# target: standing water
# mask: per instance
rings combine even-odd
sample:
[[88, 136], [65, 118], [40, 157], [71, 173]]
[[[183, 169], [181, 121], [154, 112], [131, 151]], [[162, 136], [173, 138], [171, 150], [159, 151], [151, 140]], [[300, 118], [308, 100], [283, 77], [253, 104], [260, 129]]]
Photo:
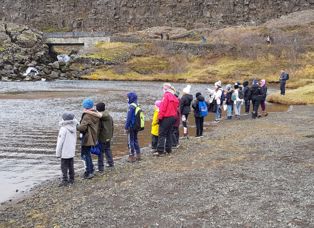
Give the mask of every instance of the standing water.
[[[88, 96], [96, 102], [104, 102], [107, 109], [113, 117], [115, 124], [115, 130], [112, 149], [115, 158], [128, 154], [127, 139], [123, 129], [127, 110], [127, 99], [126, 94], [130, 91], [135, 91], [138, 95], [138, 100], [146, 116], [147, 120], [144, 131], [139, 134], [140, 147], [147, 147], [150, 143], [150, 123], [153, 113], [155, 100], [162, 98], [162, 82], [120, 82], [98, 81], [55, 81], [53, 82], [0, 82], [0, 125], [1, 129], [0, 140], [1, 145], [0, 154], [0, 202], [6, 201], [15, 196], [19, 192], [27, 190], [44, 181], [61, 175], [59, 160], [55, 156], [55, 147], [59, 128], [58, 124], [64, 111], [73, 111], [79, 121], [82, 113], [82, 100]], [[206, 89], [210, 86], [203, 84], [193, 84], [191, 91], [194, 96], [196, 92], [201, 92], [206, 96]], [[287, 111], [287, 106], [268, 104], [268, 111]], [[75, 162], [75, 169], [83, 168], [83, 164], [80, 159], [78, 146]], [[194, 135], [194, 122], [191, 114], [190, 117], [191, 135]], [[177, 90], [181, 91], [187, 84], [174, 84]], [[205, 121], [205, 126], [207, 126], [213, 115], [209, 115]]]

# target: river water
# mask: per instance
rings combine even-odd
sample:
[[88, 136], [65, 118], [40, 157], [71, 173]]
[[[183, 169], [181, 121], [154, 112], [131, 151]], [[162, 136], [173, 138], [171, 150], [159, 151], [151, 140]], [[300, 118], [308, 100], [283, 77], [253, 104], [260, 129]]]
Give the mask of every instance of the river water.
[[[128, 153], [126, 136], [123, 131], [123, 125], [126, 117], [127, 107], [127, 101], [126, 94], [130, 91], [135, 91], [138, 95], [140, 103], [147, 119], [145, 130], [140, 133], [140, 147], [147, 147], [150, 143], [150, 123], [153, 113], [154, 102], [162, 97], [162, 82], [121, 82], [99, 81], [56, 81], [52, 82], [0, 82], [0, 126], [1, 130], [0, 139], [0, 202], [8, 200], [44, 181], [57, 177], [61, 175], [59, 160], [55, 156], [55, 147], [59, 127], [58, 124], [64, 111], [73, 111], [79, 121], [82, 111], [82, 100], [88, 96], [96, 102], [106, 102], [106, 109], [112, 114], [115, 124], [115, 131], [112, 148], [115, 159]], [[191, 91], [193, 95], [199, 91], [206, 95], [206, 89], [209, 85], [202, 84], [193, 84]], [[268, 104], [268, 111], [287, 111], [287, 106]], [[83, 168], [83, 164], [80, 159], [78, 146], [75, 162], [75, 169]], [[210, 124], [213, 119], [213, 115], [209, 115], [205, 121], [206, 130], [210, 129]], [[187, 85], [183, 84], [173, 84], [180, 92]], [[190, 117], [191, 135], [194, 134], [193, 119]]]

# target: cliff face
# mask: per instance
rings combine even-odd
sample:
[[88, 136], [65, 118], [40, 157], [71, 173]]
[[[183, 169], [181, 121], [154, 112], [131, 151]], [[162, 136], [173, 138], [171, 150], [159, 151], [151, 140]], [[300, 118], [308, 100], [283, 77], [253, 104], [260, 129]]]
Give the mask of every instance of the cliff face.
[[122, 32], [137, 30], [155, 26], [170, 26], [190, 28], [209, 26], [232, 25], [247, 23], [259, 23], [264, 22], [269, 19], [278, 17], [285, 14], [305, 9], [314, 9], [314, 0], [131, 0], [38, 0], [1, 0], [0, 17], [5, 21], [28, 24], [45, 31], [62, 31], [66, 30], [87, 31], [99, 31]]

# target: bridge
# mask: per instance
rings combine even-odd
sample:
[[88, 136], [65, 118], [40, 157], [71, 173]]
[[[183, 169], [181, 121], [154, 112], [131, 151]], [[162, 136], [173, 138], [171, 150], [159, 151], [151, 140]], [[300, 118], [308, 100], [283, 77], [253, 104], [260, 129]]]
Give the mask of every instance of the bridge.
[[67, 45], [65, 46], [75, 45], [84, 46], [84, 48], [92, 47], [93, 46], [98, 42], [110, 42], [110, 34], [105, 32], [55, 32], [53, 33], [44, 33], [43, 37], [46, 44], [50, 46], [54, 46]]

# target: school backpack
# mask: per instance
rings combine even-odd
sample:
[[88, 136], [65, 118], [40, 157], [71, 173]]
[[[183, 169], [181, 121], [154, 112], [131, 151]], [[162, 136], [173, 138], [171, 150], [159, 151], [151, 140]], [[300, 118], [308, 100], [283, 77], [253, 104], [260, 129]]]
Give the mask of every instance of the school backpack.
[[239, 99], [244, 99], [244, 94], [242, 89], [239, 89], [238, 91], [238, 95]]
[[206, 117], [208, 114], [208, 109], [207, 105], [205, 101], [200, 101], [198, 102], [199, 112], [201, 117]]
[[134, 130], [140, 131], [144, 130], [145, 120], [145, 116], [140, 106], [135, 104], [135, 103], [130, 104], [134, 107], [135, 107], [135, 117]]
[[236, 101], [236, 96], [235, 92], [233, 92], [231, 98], [232, 101]]

